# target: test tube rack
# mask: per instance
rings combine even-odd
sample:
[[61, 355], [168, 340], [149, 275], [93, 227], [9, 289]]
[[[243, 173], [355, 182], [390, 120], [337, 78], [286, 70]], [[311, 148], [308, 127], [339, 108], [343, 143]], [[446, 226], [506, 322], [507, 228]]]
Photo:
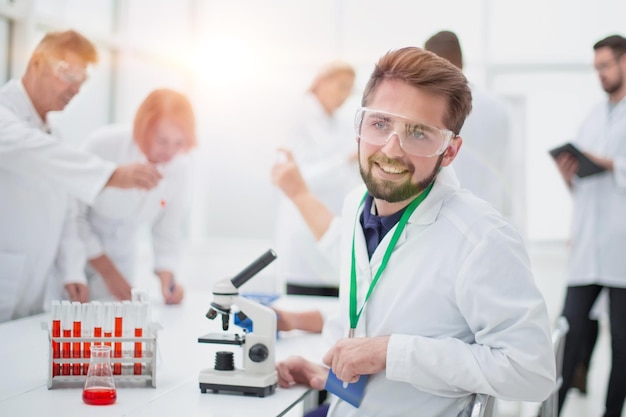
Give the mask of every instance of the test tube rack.
[[[123, 348], [121, 357], [113, 357], [112, 351], [111, 363], [112, 369], [116, 363], [121, 365], [121, 374], [112, 374], [116, 384], [121, 382], [136, 383], [143, 383], [156, 389], [156, 373], [157, 363], [156, 359], [158, 330], [163, 329], [160, 324], [152, 322], [148, 326], [147, 336], [141, 337], [53, 337], [49, 322], [41, 322], [41, 329], [48, 331], [48, 379], [47, 386], [49, 390], [57, 383], [72, 383], [83, 385], [87, 376], [82, 365], [87, 365], [91, 362], [89, 357], [84, 357], [84, 343], [91, 343], [91, 346], [99, 344], [108, 344], [112, 346], [116, 343], [122, 343]], [[52, 345], [54, 341], [62, 346], [66, 343], [72, 344], [81, 343], [81, 357], [54, 357]], [[69, 374], [54, 375], [55, 363], [62, 369], [64, 364], [70, 367]], [[134, 343], [142, 343], [142, 357], [134, 357]], [[141, 374], [134, 374], [135, 364], [141, 364]], [[80, 375], [73, 374], [75, 364], [80, 364]]]

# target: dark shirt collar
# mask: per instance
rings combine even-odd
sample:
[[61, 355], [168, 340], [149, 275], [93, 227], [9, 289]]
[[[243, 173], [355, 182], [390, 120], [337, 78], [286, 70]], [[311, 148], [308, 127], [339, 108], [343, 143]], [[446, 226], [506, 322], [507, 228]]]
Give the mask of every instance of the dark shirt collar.
[[363, 229], [366, 241], [369, 257], [371, 259], [373, 253], [386, 234], [396, 225], [406, 209], [406, 207], [391, 215], [387, 216], [379, 216], [372, 213], [374, 211], [373, 200], [372, 196], [368, 194], [364, 203], [364, 208], [360, 220], [361, 225]]

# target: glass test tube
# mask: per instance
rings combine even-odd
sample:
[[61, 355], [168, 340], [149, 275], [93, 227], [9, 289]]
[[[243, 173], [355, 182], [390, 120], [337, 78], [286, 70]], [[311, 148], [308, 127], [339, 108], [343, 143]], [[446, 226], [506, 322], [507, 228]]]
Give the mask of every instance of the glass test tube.
[[[72, 302], [72, 318], [73, 322], [72, 331], [72, 338], [80, 338], [82, 334], [82, 306], [80, 302]], [[72, 342], [72, 358], [81, 358], [81, 342]], [[82, 367], [80, 361], [72, 363], [72, 375], [82, 375]]]
[[[98, 301], [92, 301], [93, 313], [93, 338], [101, 338], [103, 335], [102, 330], [103, 332], [104, 314], [104, 307], [102, 303]], [[102, 345], [102, 341], [97, 341], [99, 342], [94, 342], [94, 345]]]
[[[72, 306], [70, 302], [66, 300], [63, 300], [61, 305], [62, 313], [62, 318], [61, 322], [62, 330], [62, 334], [64, 338], [71, 338], [73, 320], [72, 319]], [[62, 343], [62, 358], [71, 358], [71, 349], [69, 340]], [[67, 363], [63, 363], [62, 368], [62, 375], [70, 375], [70, 366], [69, 362]]]
[[110, 340], [103, 343], [111, 348], [112, 345], [110, 341], [113, 335], [113, 302], [105, 302], [103, 308], [104, 306], [104, 315], [103, 326], [104, 337]]
[[[122, 303], [116, 302], [114, 305], [114, 337], [119, 338], [123, 337], [123, 307]], [[122, 342], [114, 342], [114, 358], [122, 358]], [[113, 367], [113, 375], [121, 375], [121, 362], [114, 362]]]
[[[61, 347], [59, 342], [53, 339], [61, 336], [61, 304], [59, 300], [53, 300], [51, 303], [52, 327], [51, 329], [52, 345], [52, 355], [53, 359], [57, 359], [61, 357]], [[59, 362], [53, 360], [52, 365], [52, 375], [57, 376], [61, 374], [61, 368]]]
[[[134, 329], [134, 317], [132, 303], [130, 300], [123, 300], [122, 303], [123, 313], [122, 311], [123, 323], [123, 338], [129, 339], [133, 337]], [[122, 357], [131, 357], [133, 350], [133, 342], [127, 341], [122, 344]], [[122, 374], [132, 374], [132, 364], [128, 363], [122, 365]]]
[[[134, 337], [140, 338], [143, 337], [143, 333], [147, 325], [147, 321], [148, 303], [136, 301], [133, 302], [134, 318]], [[136, 341], [134, 345], [134, 358], [143, 358], [143, 343], [140, 341]], [[142, 362], [134, 362], [134, 375], [142, 375]]]
[[134, 301], [144, 302], [148, 302], [148, 291], [142, 288], [131, 288], [131, 300]]
[[[82, 306], [82, 333], [83, 337], [88, 338], [93, 337], [93, 305], [90, 303], [83, 303]], [[85, 341], [83, 344], [83, 358], [91, 358], [91, 342]], [[89, 366], [88, 362], [83, 363], [83, 375], [87, 375]]]

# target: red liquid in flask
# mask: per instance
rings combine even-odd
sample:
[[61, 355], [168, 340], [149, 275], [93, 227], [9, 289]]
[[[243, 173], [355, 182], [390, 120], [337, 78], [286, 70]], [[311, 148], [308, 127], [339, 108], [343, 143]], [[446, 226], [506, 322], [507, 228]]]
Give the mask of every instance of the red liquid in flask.
[[92, 388], [89, 388], [83, 391], [83, 400], [86, 404], [93, 405], [109, 405], [115, 403], [116, 399], [116, 389], [112, 388], [103, 388], [96, 387]]

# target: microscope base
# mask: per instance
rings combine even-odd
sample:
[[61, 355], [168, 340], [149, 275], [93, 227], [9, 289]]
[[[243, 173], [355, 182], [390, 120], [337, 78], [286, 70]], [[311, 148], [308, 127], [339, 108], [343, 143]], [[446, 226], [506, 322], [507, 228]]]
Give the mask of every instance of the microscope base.
[[276, 388], [276, 384], [270, 386], [264, 387], [253, 387], [237, 386], [217, 384], [199, 383], [201, 393], [206, 393], [208, 389], [214, 393], [218, 393], [221, 391], [236, 392], [240, 392], [246, 395], [253, 395], [259, 397], [264, 397], [273, 394]]
[[199, 378], [199, 387], [202, 393], [206, 393], [208, 389], [215, 393], [219, 393], [220, 391], [239, 392], [245, 395], [252, 395], [262, 397], [273, 394], [277, 385], [277, 376], [276, 372], [266, 375], [251, 375], [239, 370], [227, 371], [218, 371], [212, 369], [201, 371]]

